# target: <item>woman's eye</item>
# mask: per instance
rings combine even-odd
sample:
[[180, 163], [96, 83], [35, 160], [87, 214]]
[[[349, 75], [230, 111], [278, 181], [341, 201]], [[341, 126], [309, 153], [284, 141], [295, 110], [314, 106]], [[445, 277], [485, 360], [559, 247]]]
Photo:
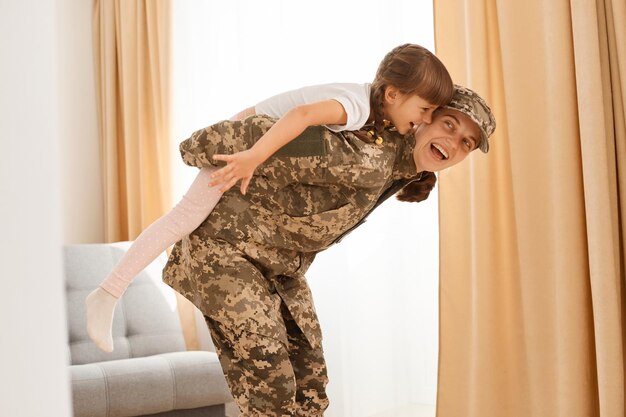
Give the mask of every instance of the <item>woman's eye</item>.
[[447, 121], [444, 122], [444, 123], [447, 128], [452, 129], [453, 126], [451, 122]]
[[474, 149], [474, 142], [468, 139], [464, 139], [464, 143], [470, 151]]

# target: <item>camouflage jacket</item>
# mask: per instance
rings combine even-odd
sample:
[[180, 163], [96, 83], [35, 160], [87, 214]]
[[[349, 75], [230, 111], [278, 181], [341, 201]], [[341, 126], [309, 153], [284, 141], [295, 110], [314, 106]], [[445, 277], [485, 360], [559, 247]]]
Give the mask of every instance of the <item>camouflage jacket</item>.
[[[192, 300], [193, 287], [181, 281], [199, 279], [200, 268], [191, 268], [194, 251], [190, 246], [211, 238], [228, 242], [257, 265], [272, 282], [312, 345], [319, 343], [321, 335], [304, 275], [316, 253], [339, 241], [344, 235], [362, 222], [372, 209], [418, 175], [412, 155], [415, 140], [410, 136], [404, 137], [393, 131], [386, 130], [383, 135], [384, 141], [381, 145], [365, 143], [350, 131], [334, 133], [320, 125], [307, 129], [257, 168], [246, 194], [242, 196], [237, 185], [226, 192], [206, 220], [191, 234], [175, 245], [164, 272], [164, 280]], [[223, 166], [223, 162], [211, 160], [213, 154], [230, 154], [248, 149], [272, 126], [275, 120], [266, 116], [252, 116], [242, 121], [222, 121], [194, 133], [179, 146], [185, 164], [199, 168], [212, 165]]]

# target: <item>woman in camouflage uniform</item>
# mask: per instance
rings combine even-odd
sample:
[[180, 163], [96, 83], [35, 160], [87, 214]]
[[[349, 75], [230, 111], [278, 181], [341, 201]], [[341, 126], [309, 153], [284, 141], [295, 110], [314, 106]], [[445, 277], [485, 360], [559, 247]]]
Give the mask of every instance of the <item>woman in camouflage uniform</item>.
[[[204, 314], [231, 390], [244, 416], [321, 416], [328, 405], [325, 389], [327, 378], [321, 343], [322, 337], [309, 288], [303, 276], [317, 253], [327, 248], [363, 222], [366, 216], [383, 201], [400, 190], [399, 198], [406, 201], [418, 201], [426, 197], [434, 184], [434, 172], [461, 162], [474, 149], [488, 150], [488, 138], [496, 127], [489, 106], [470, 89], [457, 88], [452, 103], [436, 111], [431, 125], [421, 125], [411, 139], [389, 129], [384, 131], [382, 143], [367, 143], [352, 132], [332, 132], [322, 127], [311, 127], [259, 167], [245, 196], [232, 189], [225, 193], [212, 212], [200, 226], [175, 245], [164, 271], [164, 281], [193, 302]], [[224, 121], [198, 131], [180, 145], [183, 160], [188, 165], [204, 168], [221, 164], [212, 159], [213, 154], [230, 154], [250, 148], [273, 124], [274, 119], [263, 116], [253, 116], [241, 121]]]

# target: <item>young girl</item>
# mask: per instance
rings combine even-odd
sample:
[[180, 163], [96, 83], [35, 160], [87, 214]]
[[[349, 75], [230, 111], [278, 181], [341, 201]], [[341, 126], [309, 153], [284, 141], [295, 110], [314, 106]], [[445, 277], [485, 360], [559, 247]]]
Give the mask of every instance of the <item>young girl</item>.
[[259, 103], [253, 108], [249, 108], [232, 117], [237, 120], [256, 114], [264, 114], [280, 119], [251, 149], [232, 155], [214, 155], [213, 159], [227, 162], [227, 166], [215, 172], [209, 185], [222, 184], [219, 191], [224, 192], [241, 179], [241, 192], [245, 193], [247, 187], [257, 166], [266, 160], [280, 148], [304, 131], [309, 126], [324, 125], [333, 131], [359, 131], [367, 124], [371, 125], [367, 131], [373, 141], [379, 137], [385, 125], [394, 127], [402, 135], [423, 122], [430, 123], [433, 111], [450, 100], [453, 93], [453, 84], [445, 67], [433, 54], [419, 45], [405, 44], [395, 48], [386, 55], [380, 64], [373, 84], [331, 84], [307, 87], [278, 95]]
[[[164, 250], [195, 230], [209, 215], [224, 192], [242, 178], [241, 193], [246, 194], [252, 173], [279, 149], [293, 156], [311, 156], [320, 150], [316, 147], [320, 142], [312, 139], [313, 150], [299, 145], [295, 151], [284, 145], [303, 133], [308, 126], [326, 125], [331, 131], [353, 130], [355, 135], [367, 142], [382, 145], [388, 135], [404, 135], [423, 122], [429, 123], [434, 109], [449, 102], [454, 92], [454, 86], [443, 64], [427, 50], [416, 45], [406, 44], [393, 49], [382, 61], [372, 84], [335, 84], [305, 88], [280, 95], [258, 104], [255, 109], [248, 109], [235, 117], [239, 119], [254, 114], [265, 114], [280, 119], [261, 135], [259, 141], [252, 141], [243, 149], [240, 143], [229, 143], [226, 134], [221, 149], [235, 152], [231, 155], [213, 154], [211, 159], [225, 161], [228, 165], [218, 170], [205, 164], [188, 191], [174, 209], [144, 230], [107, 278], [87, 298], [87, 329], [90, 336], [99, 348], [105, 351], [113, 351], [111, 331], [113, 314], [116, 302], [137, 274]], [[308, 205], [320, 209], [337, 203], [335, 199], [343, 198], [343, 194], [325, 194], [325, 199], [316, 199], [313, 190], [307, 188]], [[317, 229], [318, 237], [330, 231], [329, 237], [338, 230], [333, 227], [322, 228], [323, 224]], [[299, 320], [298, 324], [308, 336], [309, 342], [316, 339], [311, 330]], [[348, 170], [338, 174], [342, 181], [358, 178]], [[206, 131], [197, 131], [186, 143], [191, 143], [202, 138]], [[217, 331], [225, 332], [229, 329], [213, 325], [211, 331], [215, 341]], [[374, 171], [367, 175], [381, 179], [384, 174]], [[286, 312], [283, 318], [288, 325], [297, 329], [289, 319]], [[225, 206], [236, 197], [230, 192]], [[276, 235], [263, 240], [283, 238]], [[221, 354], [223, 367], [227, 356]], [[273, 248], [267, 247], [269, 257]], [[285, 181], [277, 177], [274, 182]], [[207, 265], [213, 262], [206, 258]], [[272, 170], [264, 174], [271, 176]], [[345, 212], [346, 219], [351, 215]], [[222, 184], [218, 190], [217, 182]]]

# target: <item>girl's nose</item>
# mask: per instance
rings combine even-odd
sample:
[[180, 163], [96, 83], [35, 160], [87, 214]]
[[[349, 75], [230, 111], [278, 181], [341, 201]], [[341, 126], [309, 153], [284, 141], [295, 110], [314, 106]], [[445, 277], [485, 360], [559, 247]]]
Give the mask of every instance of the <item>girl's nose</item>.
[[432, 121], [432, 116], [433, 110], [431, 109], [424, 113], [422, 117], [422, 122], [428, 124], [430, 124]]

